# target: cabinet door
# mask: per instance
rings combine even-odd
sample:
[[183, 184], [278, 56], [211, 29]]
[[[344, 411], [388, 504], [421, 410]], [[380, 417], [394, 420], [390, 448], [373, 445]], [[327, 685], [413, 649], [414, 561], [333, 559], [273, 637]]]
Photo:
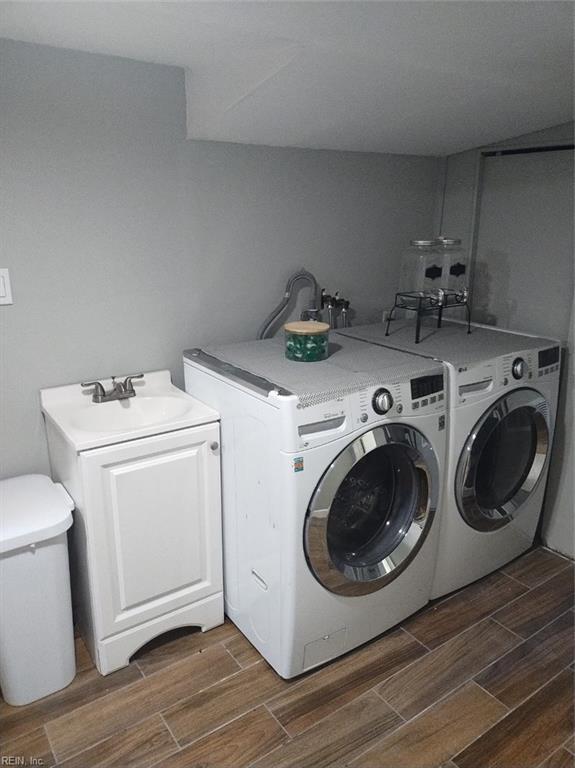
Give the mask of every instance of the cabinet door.
[[82, 452], [80, 458], [85, 489], [89, 550], [89, 566], [93, 605], [99, 636], [106, 637], [222, 590], [219, 424], [202, 426]]

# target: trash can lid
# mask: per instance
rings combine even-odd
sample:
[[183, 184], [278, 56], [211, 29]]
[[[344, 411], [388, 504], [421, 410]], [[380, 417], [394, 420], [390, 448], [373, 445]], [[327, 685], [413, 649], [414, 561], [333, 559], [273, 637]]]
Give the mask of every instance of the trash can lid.
[[60, 483], [54, 483], [47, 475], [31, 474], [0, 480], [0, 553], [4, 553], [52, 538], [67, 530], [73, 523], [71, 512], [74, 508], [74, 502]]

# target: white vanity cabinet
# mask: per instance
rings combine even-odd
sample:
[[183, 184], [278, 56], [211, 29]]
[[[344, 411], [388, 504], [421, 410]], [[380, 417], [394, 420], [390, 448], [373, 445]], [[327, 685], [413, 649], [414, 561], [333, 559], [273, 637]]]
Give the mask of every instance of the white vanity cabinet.
[[79, 456], [86, 508], [91, 510], [94, 521], [92, 534], [94, 555], [93, 570], [100, 594], [101, 627], [106, 636], [131, 628], [174, 609], [202, 599], [221, 589], [219, 435], [218, 424], [203, 426], [83, 452]]
[[170, 629], [186, 625], [196, 625], [206, 630], [223, 622], [219, 421], [214, 421], [167, 432], [76, 451], [69, 438], [45, 409], [52, 474], [64, 484], [76, 502], [72, 541], [72, 581], [76, 588], [76, 608], [81, 628], [99, 671], [106, 674], [127, 664], [134, 652], [148, 641]]

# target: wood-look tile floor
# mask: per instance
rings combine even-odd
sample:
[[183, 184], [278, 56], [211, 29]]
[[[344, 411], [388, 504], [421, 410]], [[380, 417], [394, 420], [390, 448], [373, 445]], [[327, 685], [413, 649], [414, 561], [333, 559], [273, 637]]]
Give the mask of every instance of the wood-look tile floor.
[[25, 707], [13, 708], [0, 701], [0, 763], [87, 768], [105, 767], [225, 768], [294, 768], [344, 766], [363, 768], [573, 768], [575, 761], [573, 697], [574, 656], [573, 563], [539, 547], [495, 573], [449, 597], [436, 601], [395, 629], [326, 666], [293, 681], [282, 681], [230, 622], [206, 633], [181, 630], [145, 646], [127, 668], [102, 678], [94, 668], [81, 639], [77, 639], [78, 674], [69, 688]]

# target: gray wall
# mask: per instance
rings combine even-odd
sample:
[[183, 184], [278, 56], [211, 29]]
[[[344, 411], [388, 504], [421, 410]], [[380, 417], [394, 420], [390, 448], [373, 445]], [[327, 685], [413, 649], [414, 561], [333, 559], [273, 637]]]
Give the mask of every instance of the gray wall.
[[474, 313], [477, 321], [565, 340], [568, 334], [573, 287], [573, 268], [574, 152], [561, 151], [486, 157], [483, 163], [482, 190], [475, 261], [474, 294]]
[[462, 246], [468, 250], [471, 244], [478, 161], [481, 149], [488, 149], [561, 144], [573, 142], [574, 124], [570, 122], [541, 131], [521, 135], [488, 147], [475, 149], [449, 156], [445, 160], [445, 180], [444, 199], [441, 214], [441, 229], [445, 234], [462, 238]]
[[[557, 337], [567, 342], [564, 356], [557, 424], [544, 509], [542, 532], [544, 541], [552, 548], [575, 558], [573, 416], [575, 380], [573, 346], [573, 153], [563, 152], [485, 160], [480, 211], [474, 303], [477, 319], [518, 330]], [[443, 232], [462, 237], [465, 248], [469, 249], [471, 242], [479, 149], [447, 157], [443, 221]], [[514, 147], [565, 144], [573, 142], [573, 122], [499, 143], [496, 147]], [[508, 215], [515, 201], [523, 196], [529, 203], [532, 219], [519, 204], [513, 216]], [[517, 298], [526, 294], [530, 299], [528, 306]]]
[[428, 158], [311, 151], [185, 141], [184, 73], [178, 69], [0, 40], [0, 139], [2, 171], [2, 266], [10, 268], [15, 305], [0, 307], [1, 339], [1, 432], [0, 475], [48, 470], [45, 439], [39, 408], [38, 389], [88, 378], [168, 367], [178, 385], [182, 385], [181, 351], [211, 341], [255, 338], [257, 327], [281, 297], [287, 276], [305, 265], [326, 288], [350, 297], [361, 320], [377, 319], [394, 294], [400, 254], [410, 238], [433, 230], [434, 196], [440, 161]]

